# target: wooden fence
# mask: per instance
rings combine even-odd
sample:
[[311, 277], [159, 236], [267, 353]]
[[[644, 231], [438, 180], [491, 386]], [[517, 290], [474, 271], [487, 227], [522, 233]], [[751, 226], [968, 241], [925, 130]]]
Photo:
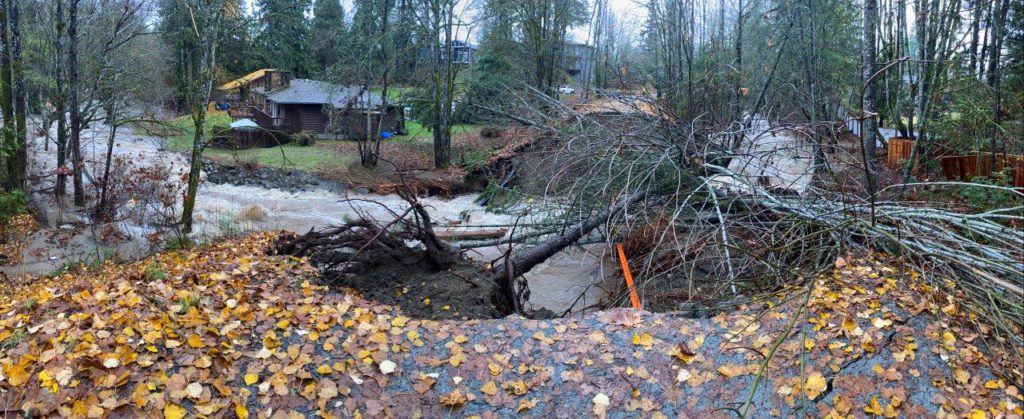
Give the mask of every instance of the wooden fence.
[[910, 160], [915, 141], [910, 139], [893, 137], [888, 140], [887, 157], [887, 164], [891, 167], [897, 167], [901, 166], [906, 162]]
[[991, 176], [993, 172], [998, 172], [1009, 168], [1013, 186], [1017, 188], [1024, 188], [1024, 155], [1010, 155], [1000, 154], [996, 156], [994, 168], [992, 164], [991, 154], [981, 153], [976, 155], [948, 156], [941, 158], [941, 163], [944, 175], [949, 180], [969, 181], [975, 177], [982, 176]]

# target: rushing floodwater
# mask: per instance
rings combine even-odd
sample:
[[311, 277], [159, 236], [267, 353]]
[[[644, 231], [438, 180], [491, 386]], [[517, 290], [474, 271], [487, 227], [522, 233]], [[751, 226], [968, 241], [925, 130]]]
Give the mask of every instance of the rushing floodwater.
[[[196, 235], [210, 238], [227, 233], [226, 229], [252, 231], [292, 230], [300, 233], [339, 224], [362, 217], [387, 222], [406, 209], [409, 205], [396, 195], [341, 193], [326, 189], [292, 192], [276, 189], [203, 182], [200, 187], [195, 211]], [[531, 304], [560, 313], [573, 307], [573, 311], [578, 311], [597, 302], [605, 293], [599, 288], [608, 271], [606, 251], [602, 245], [590, 245], [583, 248], [571, 248], [552, 257], [526, 275], [531, 291]], [[513, 215], [490, 213], [474, 202], [478, 195], [470, 194], [448, 199], [429, 197], [420, 199], [438, 225], [442, 226], [468, 219], [467, 225], [508, 225], [517, 221]], [[178, 177], [187, 171], [186, 162], [180, 154], [163, 150], [158, 139], [119, 133], [114, 149], [115, 155], [129, 158], [136, 166], [168, 165], [173, 169], [171, 176]], [[44, 272], [59, 260], [76, 260], [89, 252], [90, 244], [71, 242], [67, 249], [44, 249], [44, 260], [33, 262], [27, 252], [26, 264], [49, 262], [36, 271]], [[30, 143], [30, 172], [38, 174], [51, 174], [57, 166], [52, 143], [49, 151], [43, 151], [43, 136]], [[102, 161], [106, 151], [107, 129], [103, 126], [85, 132], [82, 141], [84, 158], [88, 161]], [[75, 221], [74, 213], [61, 211], [48, 192], [34, 194], [35, 202], [49, 202], [47, 216], [53, 224], [60, 224], [55, 220]], [[135, 245], [117, 249], [141, 252], [144, 238], [153, 228], [123, 222], [119, 227], [133, 237]], [[502, 253], [499, 248], [491, 247], [469, 251], [469, 255], [479, 260], [492, 260]], [[43, 191], [52, 187], [52, 174], [36, 179], [33, 189]], [[529, 216], [520, 223], [532, 222]]]

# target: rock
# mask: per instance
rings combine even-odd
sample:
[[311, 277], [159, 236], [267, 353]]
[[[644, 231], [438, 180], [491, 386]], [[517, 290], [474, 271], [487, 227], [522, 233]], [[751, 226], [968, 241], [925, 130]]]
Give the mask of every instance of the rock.
[[[203, 162], [203, 169], [207, 175], [206, 180], [215, 184], [249, 185], [270, 189], [279, 189], [291, 192], [308, 191], [322, 185], [320, 179], [313, 174], [302, 171], [270, 167], [240, 168], [232, 166], [220, 165], [213, 161], [208, 160]], [[330, 189], [331, 185], [323, 185], [324, 189]]]

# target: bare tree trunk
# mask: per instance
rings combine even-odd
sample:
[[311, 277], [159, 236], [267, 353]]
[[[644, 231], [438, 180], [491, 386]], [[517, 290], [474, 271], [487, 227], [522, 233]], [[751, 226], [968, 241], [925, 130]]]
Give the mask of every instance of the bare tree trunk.
[[56, 82], [55, 108], [57, 119], [56, 149], [57, 155], [57, 176], [55, 184], [55, 196], [59, 199], [66, 195], [67, 173], [65, 168], [67, 163], [67, 141], [66, 108], [64, 78], [64, 49], [62, 39], [64, 35], [65, 23], [63, 9], [64, 0], [56, 0], [56, 23], [57, 29], [54, 41], [54, 47], [56, 58], [55, 78]]
[[430, 28], [429, 32], [435, 34], [431, 39], [441, 39], [443, 47], [432, 46], [432, 50], [437, 51], [432, 58], [433, 69], [432, 74], [433, 111], [434, 111], [432, 128], [433, 132], [433, 140], [434, 160], [436, 168], [445, 168], [450, 165], [451, 155], [451, 110], [453, 101], [452, 90], [454, 86], [454, 77], [452, 63], [452, 27], [454, 23], [453, 9], [454, 5], [451, 0], [435, 0], [431, 5], [433, 15], [431, 21], [434, 27]]
[[22, 38], [20, 28], [20, 21], [18, 0], [5, 0], [8, 2], [11, 31], [11, 57], [12, 69], [14, 121], [15, 129], [13, 147], [10, 152], [8, 187], [11, 190], [24, 190], [27, 157], [26, 142], [26, 116], [25, 87], [21, 45]]
[[[734, 36], [734, 57], [732, 65], [732, 70], [734, 73], [733, 81], [734, 107], [733, 113], [734, 117], [733, 121], [743, 124], [742, 105], [742, 100], [743, 96], [742, 92], [743, 70], [742, 72], [743, 60], [742, 50], [743, 44], [742, 34], [743, 36], [744, 14], [743, 9], [744, 7], [743, 0], [738, 0], [736, 19], [736, 28]], [[733, 145], [734, 148], [738, 148], [741, 144], [742, 140], [742, 130], [737, 135]]]
[[73, 198], [75, 206], [85, 206], [84, 189], [82, 175], [82, 162], [80, 138], [81, 128], [80, 106], [78, 96], [78, 5], [80, 0], [71, 0], [69, 6], [69, 24], [68, 28], [69, 46], [68, 74], [70, 94], [69, 92], [71, 134], [70, 138], [73, 184]]
[[204, 126], [206, 115], [205, 105], [198, 109], [193, 108], [192, 115], [194, 129], [193, 144], [192, 151], [190, 157], [190, 168], [187, 182], [186, 193], [183, 202], [182, 227], [182, 231], [186, 236], [191, 234], [193, 226], [193, 215], [201, 173], [201, 161], [203, 148]]
[[977, 69], [979, 40], [980, 22], [982, 17], [983, 5], [989, 2], [983, 0], [973, 0], [973, 14], [971, 26], [971, 40], [969, 50], [969, 66], [973, 72], [976, 67]]
[[102, 219], [109, 219], [113, 216], [109, 194], [109, 178], [113, 151], [116, 137], [116, 133], [119, 126], [115, 116], [117, 111], [117, 103], [111, 98], [107, 106], [106, 117], [110, 126], [107, 144], [107, 148], [104, 165], [104, 170], [101, 183], [100, 196], [95, 211], [97, 218]]
[[978, 64], [976, 71], [979, 79], [983, 79], [986, 71], [986, 64], [987, 55], [990, 51], [989, 44], [989, 40], [992, 35], [992, 25], [994, 12], [994, 8], [990, 5], [986, 11], [985, 16], [985, 21], [984, 30], [980, 40], [981, 44], [981, 51]]
[[193, 142], [185, 196], [183, 201], [181, 222], [182, 232], [186, 237], [192, 233], [193, 225], [193, 216], [201, 174], [201, 162], [202, 154], [206, 146], [204, 125], [207, 117], [207, 107], [212, 93], [219, 45], [224, 27], [224, 2], [190, 1], [186, 5], [190, 13], [201, 23], [188, 30], [195, 35], [196, 47], [183, 56], [186, 61], [185, 72], [182, 76], [186, 86], [186, 94], [194, 129]]
[[[2, 50], [0, 54], [0, 110], [3, 120], [3, 148], [14, 148], [16, 140], [15, 136], [14, 115], [12, 96], [13, 96], [11, 43], [8, 24], [9, 12], [9, 0], [3, 0], [0, 4], [0, 38], [0, 46]], [[7, 191], [13, 190], [12, 177], [15, 173], [16, 168], [15, 156], [10, 156], [6, 162], [6, 170], [3, 171], [5, 187]]]
[[999, 134], [999, 124], [1001, 120], [1001, 98], [1002, 100], [1000, 65], [1002, 45], [1004, 37], [1005, 23], [1009, 5], [1008, 0], [997, 1], [992, 4], [996, 8], [994, 25], [990, 51], [991, 51], [987, 77], [989, 86], [993, 89], [994, 93], [992, 123], [992, 128], [989, 135], [990, 167], [995, 171], [997, 152], [997, 138]]
[[876, 70], [876, 36], [878, 15], [877, 0], [864, 0], [863, 15], [862, 54], [862, 63], [861, 80], [864, 89], [861, 118], [865, 118], [863, 126], [862, 138], [866, 161], [865, 166], [868, 171], [865, 175], [873, 179], [876, 171], [875, 166], [876, 146], [878, 122], [876, 118], [875, 83], [871, 78]]

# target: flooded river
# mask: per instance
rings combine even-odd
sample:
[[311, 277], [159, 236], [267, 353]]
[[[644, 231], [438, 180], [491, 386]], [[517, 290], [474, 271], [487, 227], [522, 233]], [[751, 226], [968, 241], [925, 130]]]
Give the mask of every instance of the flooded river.
[[[231, 232], [289, 230], [302, 233], [314, 229], [320, 229], [364, 217], [387, 223], [407, 208], [408, 204], [396, 195], [380, 195], [343, 191], [328, 187], [292, 192], [271, 188], [203, 182], [200, 187], [195, 212], [195, 232], [198, 237], [211, 239]], [[566, 249], [525, 275], [531, 290], [531, 304], [560, 313], [570, 309], [578, 311], [595, 303], [605, 295], [601, 286], [610, 269], [608, 251], [602, 244]], [[440, 227], [461, 222], [461, 230], [474, 225], [485, 226], [508, 225], [517, 222], [513, 215], [489, 212], [475, 202], [477, 194], [468, 194], [449, 199], [428, 197], [420, 199]], [[46, 273], [63, 262], [86, 259], [97, 251], [97, 241], [83, 235], [72, 238], [59, 247], [40, 239], [25, 251], [25, 263], [18, 269], [4, 268], [11, 273]], [[170, 168], [168, 176], [173, 179], [188, 171], [182, 154], [164, 150], [159, 139], [124, 133], [117, 136], [113, 153], [131, 160], [137, 167], [162, 165]], [[55, 228], [84, 219], [83, 215], [72, 210], [68, 204], [54, 202], [48, 191], [32, 195]], [[120, 253], [138, 256], [148, 251], [144, 238], [154, 230], [148, 226], [123, 222], [118, 226], [132, 238], [115, 249]], [[48, 151], [43, 150], [44, 137], [36, 137], [30, 144], [30, 169], [32, 173], [47, 174], [57, 169], [52, 143]], [[83, 154], [87, 161], [103, 161], [109, 131], [100, 126], [83, 134]], [[498, 258], [503, 249], [489, 247], [468, 251], [469, 256], [483, 261]], [[45, 191], [52, 186], [52, 176], [42, 176], [35, 179], [34, 190]], [[528, 216], [519, 220], [520, 225], [540, 221]]]

